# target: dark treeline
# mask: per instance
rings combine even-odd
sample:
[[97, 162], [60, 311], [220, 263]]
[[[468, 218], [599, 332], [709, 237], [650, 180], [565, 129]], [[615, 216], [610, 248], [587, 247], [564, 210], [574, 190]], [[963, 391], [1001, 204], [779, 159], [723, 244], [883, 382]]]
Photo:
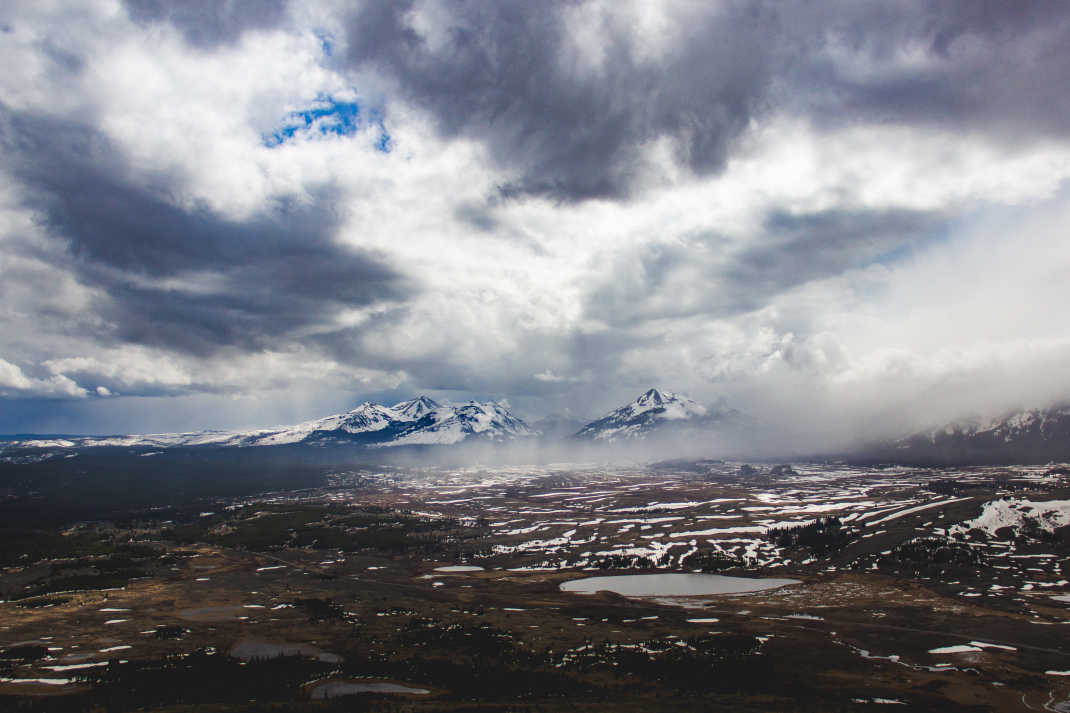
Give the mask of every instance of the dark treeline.
[[767, 540], [780, 547], [789, 548], [806, 547], [816, 554], [824, 554], [842, 547], [850, 541], [850, 530], [844, 527], [840, 519], [834, 516], [830, 516], [818, 519], [811, 523], [789, 527], [773, 528], [769, 529], [765, 536]]
[[180, 511], [218, 500], [274, 491], [324, 487], [330, 472], [339, 467], [275, 457], [280, 454], [263, 452], [258, 449], [186, 449], [146, 456], [119, 449], [102, 449], [72, 457], [22, 464], [0, 463], [0, 520], [6, 527], [53, 527], [84, 520], [127, 520], [143, 516], [151, 509], [173, 508]]
[[886, 554], [875, 555], [874, 558], [858, 561], [858, 567], [865, 569], [876, 563], [878, 571], [888, 574], [895, 574], [899, 576], [965, 579], [974, 575], [979, 568], [986, 566], [987, 561], [983, 552], [964, 543], [937, 537], [917, 538], [898, 544]]

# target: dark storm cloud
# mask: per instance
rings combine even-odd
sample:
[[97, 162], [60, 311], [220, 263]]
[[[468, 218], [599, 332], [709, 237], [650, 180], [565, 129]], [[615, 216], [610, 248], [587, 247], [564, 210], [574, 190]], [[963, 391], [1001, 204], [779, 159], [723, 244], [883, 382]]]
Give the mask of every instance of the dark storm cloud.
[[700, 173], [722, 167], [731, 141], [744, 129], [769, 80], [767, 53], [762, 47], [767, 17], [747, 6], [722, 6], [718, 21], [702, 21], [662, 60], [646, 61], [626, 37], [609, 35], [603, 64], [596, 69], [570, 59], [565, 11], [576, 3], [550, 2], [451, 3], [446, 44], [433, 48], [406, 23], [412, 2], [370, 3], [349, 21], [349, 61], [355, 66], [369, 66], [394, 78], [403, 95], [430, 110], [444, 135], [465, 135], [485, 142], [500, 163], [520, 176], [501, 190], [506, 195], [537, 194], [565, 200], [624, 195], [634, 178], [644, 144], [662, 137], [672, 137], [679, 159]]
[[[294, 330], [321, 323], [342, 308], [363, 306], [399, 298], [405, 287], [396, 272], [374, 255], [336, 244], [332, 237], [337, 224], [332, 191], [326, 187], [310, 203], [282, 200], [249, 220], [239, 221], [220, 216], [207, 207], [185, 207], [176, 203], [173, 182], [164, 174], [144, 182], [130, 173], [116, 149], [96, 131], [76, 123], [0, 110], [0, 140], [11, 167], [25, 189], [26, 199], [49, 236], [65, 242], [69, 266], [83, 283], [105, 289], [110, 299], [96, 307], [100, 315], [116, 327], [111, 339], [205, 355], [220, 347], [262, 349], [277, 345]], [[23, 249], [35, 250], [31, 241]]]
[[[785, 6], [782, 26], [793, 29], [786, 45], [799, 61], [785, 62], [780, 70], [789, 94], [785, 102], [826, 122], [863, 119], [912, 124], [929, 124], [951, 129], [991, 131], [1002, 140], [1070, 134], [1070, 96], [1057, 89], [1070, 84], [1070, 11], [1064, 3], [961, 0], [957, 1], [860, 3], [832, 2]], [[835, 61], [827, 51], [833, 46], [852, 55], [844, 61]]]
[[[622, 23], [603, 25], [604, 61], [596, 68], [572, 59], [567, 11], [578, 3], [450, 2], [446, 42], [433, 46], [408, 23], [412, 2], [370, 3], [349, 21], [349, 63], [391, 76], [404, 96], [429, 110], [444, 136], [462, 135], [485, 142], [496, 160], [519, 177], [500, 188], [504, 196], [535, 194], [566, 200], [625, 196], [642, 170], [643, 145], [660, 138], [671, 138], [680, 162], [700, 174], [719, 171], [749, 120], [771, 110], [808, 114], [823, 124], [875, 120], [894, 123], [930, 123], [963, 130], [998, 130], [1003, 140], [1014, 131], [1066, 134], [1070, 127], [1070, 94], [1053, 89], [1070, 86], [1070, 12], [1060, 3], [951, 1], [862, 3], [831, 0], [806, 4], [712, 3], [705, 15], [689, 16], [673, 45], [655, 59], [643, 55]], [[903, 53], [912, 53], [924, 61], [898, 68]]]
[[636, 325], [650, 320], [701, 315], [720, 319], [734, 317], [764, 307], [778, 296], [804, 284], [841, 274], [846, 270], [893, 256], [905, 247], [935, 236], [946, 223], [946, 217], [936, 212], [896, 210], [870, 212], [833, 210], [800, 215], [776, 212], [766, 217], [763, 232], [739, 249], [721, 235], [696, 236], [678, 242], [644, 245], [634, 250], [618, 254], [610, 274], [588, 295], [587, 314], [618, 326]]
[[[830, 0], [801, 4], [754, 2], [717, 3], [668, 20], [680, 24], [665, 51], [646, 53], [628, 20], [594, 16], [599, 46], [583, 48], [604, 58], [595, 66], [576, 55], [572, 12], [583, 2], [475, 2], [446, 0], [442, 42], [430, 42], [411, 25], [414, 0], [365, 3], [346, 20], [347, 64], [389, 77], [401, 95], [428, 110], [442, 134], [483, 141], [498, 164], [514, 177], [499, 188], [503, 196], [541, 195], [567, 201], [596, 197], [626, 197], [643, 171], [643, 149], [654, 140], [670, 138], [678, 161], [700, 174], [720, 171], [750, 120], [776, 110], [808, 116], [823, 124], [878, 120], [887, 123], [925, 123], [963, 130], [995, 131], [1003, 140], [1070, 133], [1070, 94], [1053, 89], [1070, 85], [1070, 13], [1062, 3], [967, 0], [860, 2]], [[171, 22], [193, 45], [207, 49], [238, 38], [243, 31], [280, 24], [288, 13], [285, 0], [167, 2], [123, 0], [137, 22]]]
[[246, 31], [274, 27], [285, 19], [288, 0], [122, 0], [129, 15], [137, 23], [168, 22], [177, 28], [190, 45], [203, 48], [212, 48], [236, 40]]
[[943, 213], [899, 209], [878, 211], [830, 210], [804, 214], [775, 212], [766, 217], [763, 229], [768, 239], [756, 243], [734, 257], [723, 275], [741, 291], [749, 285], [756, 301], [763, 302], [783, 291], [805, 283], [841, 274], [845, 270], [892, 258], [906, 247], [935, 237], [948, 219]]

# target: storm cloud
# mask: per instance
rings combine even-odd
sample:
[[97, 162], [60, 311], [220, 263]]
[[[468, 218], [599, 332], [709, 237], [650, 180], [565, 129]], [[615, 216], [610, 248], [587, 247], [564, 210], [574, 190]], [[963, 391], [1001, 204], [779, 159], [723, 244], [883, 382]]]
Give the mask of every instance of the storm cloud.
[[904, 250], [935, 235], [944, 222], [941, 216], [929, 212], [903, 211], [846, 212], [833, 210], [801, 215], [770, 211], [755, 239], [742, 245], [716, 233], [685, 236], [669, 244], [645, 244], [632, 251], [615, 250], [613, 269], [589, 295], [587, 313], [619, 326], [634, 325], [651, 320], [697, 316], [729, 318], [756, 311], [778, 296], [799, 286], [838, 275], [846, 271], [890, 256], [891, 251]]
[[143, 25], [162, 22], [167, 22], [179, 29], [186, 41], [195, 47], [209, 49], [238, 40], [245, 31], [274, 27], [286, 18], [287, 0], [193, 0], [177, 3], [160, 0], [122, 0], [132, 20]]
[[1070, 252], [1061, 233], [1070, 204], [1070, 98], [1070, 12], [1057, 3], [939, 2], [689, 3], [412, 0], [390, 3], [272, 2], [172, 3], [126, 0], [62, 8], [18, 2], [0, 10], [0, 59], [13, 70], [0, 77], [0, 405], [0, 430], [122, 428], [256, 425], [319, 416], [359, 400], [430, 393], [438, 398], [507, 398], [522, 415], [596, 416], [654, 385], [730, 405], [817, 443], [895, 432], [929, 421], [1056, 400], [1070, 396], [1070, 331], [1036, 306], [1064, 303]]
[[788, 106], [827, 124], [857, 121], [916, 122], [1004, 133], [1004, 138], [1032, 138], [1036, 132], [1064, 135], [1070, 126], [1067, 97], [1038, 90], [1040, 85], [1065, 86], [1070, 78], [1066, 50], [1070, 29], [1065, 12], [1049, 3], [872, 3], [826, 2], [797, 6], [757, 2], [716, 3], [703, 8], [670, 3], [645, 8], [627, 3], [410, 2], [371, 3], [353, 14], [346, 24], [349, 64], [386, 74], [406, 98], [428, 110], [442, 134], [475, 138], [515, 177], [500, 187], [505, 195], [532, 193], [563, 200], [626, 196], [651, 169], [643, 150], [663, 139], [677, 162], [700, 175], [720, 171], [748, 122]]
[[[367, 5], [348, 21], [348, 60], [356, 66], [368, 65], [391, 76], [405, 97], [428, 109], [441, 133], [470, 136], [486, 143], [498, 161], [518, 174], [501, 188], [505, 195], [536, 193], [565, 201], [626, 194], [641, 167], [643, 146], [664, 137], [671, 140], [673, 154], [691, 169], [705, 173], [722, 167], [733, 139], [739, 135], [762, 100], [771, 77], [770, 58], [761, 38], [776, 19], [754, 7], [728, 4], [710, 17], [696, 17], [651, 58], [625, 25], [628, 19], [570, 2], [451, 3], [443, 7], [446, 26], [413, 27], [414, 2]], [[577, 23], [593, 24], [594, 36], [574, 38], [571, 31]]]
[[299, 329], [327, 321], [338, 310], [397, 300], [406, 292], [400, 275], [374, 254], [334, 243], [335, 200], [329, 185], [318, 188], [306, 202], [290, 199], [277, 200], [246, 220], [231, 220], [202, 205], [180, 205], [167, 175], [134, 178], [118, 157], [115, 146], [91, 129], [79, 124], [0, 110], [0, 141], [25, 192], [25, 205], [33, 212], [44, 235], [65, 245], [68, 265], [82, 283], [100, 289], [107, 295], [94, 306], [110, 328], [98, 337], [118, 343], [130, 342], [202, 355], [223, 347], [257, 350], [277, 345]]

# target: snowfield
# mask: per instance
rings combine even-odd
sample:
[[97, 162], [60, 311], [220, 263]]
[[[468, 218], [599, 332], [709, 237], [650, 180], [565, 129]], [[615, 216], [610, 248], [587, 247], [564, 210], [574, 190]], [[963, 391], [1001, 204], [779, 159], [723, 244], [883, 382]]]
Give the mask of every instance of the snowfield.
[[973, 529], [981, 530], [994, 538], [997, 531], [1003, 528], [1012, 528], [1016, 531], [1021, 531], [1026, 525], [1027, 518], [1042, 530], [1050, 533], [1056, 529], [1070, 524], [1070, 500], [1046, 501], [1032, 501], [1023, 499], [1005, 498], [986, 503], [980, 516], [954, 527], [953, 532], [967, 532]]

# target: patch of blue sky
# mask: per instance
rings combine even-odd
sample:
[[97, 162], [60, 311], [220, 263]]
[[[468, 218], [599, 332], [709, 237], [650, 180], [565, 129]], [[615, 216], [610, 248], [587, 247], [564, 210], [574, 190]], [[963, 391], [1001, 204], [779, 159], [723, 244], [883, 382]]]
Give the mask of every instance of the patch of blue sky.
[[369, 122], [379, 130], [378, 137], [374, 143], [375, 148], [381, 152], [388, 153], [392, 148], [392, 140], [385, 126], [383, 117], [380, 111], [374, 109], [369, 112]]
[[263, 136], [263, 143], [270, 148], [276, 147], [293, 139], [304, 136], [326, 135], [350, 136], [365, 128], [377, 128], [378, 132], [374, 142], [375, 149], [385, 153], [392, 149], [392, 140], [385, 127], [382, 113], [376, 109], [368, 110], [367, 121], [363, 120], [361, 107], [355, 102], [337, 100], [330, 96], [322, 96], [317, 98], [311, 107], [290, 113], [284, 120], [282, 126], [271, 133]]
[[330, 34], [323, 32], [316, 32], [315, 35], [320, 42], [321, 50], [326, 57], [331, 57], [333, 53], [333, 39]]

